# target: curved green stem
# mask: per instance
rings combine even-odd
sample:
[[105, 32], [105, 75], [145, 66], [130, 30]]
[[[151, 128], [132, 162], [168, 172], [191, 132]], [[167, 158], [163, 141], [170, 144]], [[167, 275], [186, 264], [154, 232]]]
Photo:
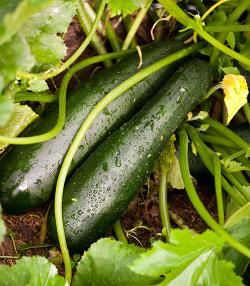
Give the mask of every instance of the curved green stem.
[[250, 124], [250, 107], [248, 102], [243, 106], [243, 110], [246, 118], [249, 124]]
[[[204, 164], [212, 175], [214, 176], [214, 172], [211, 157], [213, 154], [213, 152], [210, 152], [210, 149], [206, 148], [206, 146], [201, 140], [195, 129], [195, 128], [190, 125], [184, 123], [184, 127], [187, 131], [194, 144], [199, 155]], [[235, 191], [223, 176], [222, 177], [222, 185], [224, 190], [241, 206], [245, 205], [247, 202], [239, 193]]]
[[167, 180], [168, 170], [167, 172], [166, 168], [161, 168], [162, 170], [160, 171], [159, 178], [159, 202], [160, 214], [162, 225], [166, 230], [166, 237], [167, 241], [168, 241], [170, 237], [171, 227], [169, 216], [168, 208], [167, 193], [168, 189], [167, 184]]
[[[83, 0], [78, 0], [77, 3], [77, 11], [78, 19], [85, 34], [88, 35], [89, 31], [90, 32], [92, 24], [90, 19], [89, 18], [88, 11], [85, 7], [82, 1]], [[95, 32], [92, 37], [91, 41], [93, 46], [99, 55], [108, 53], [104, 45], [101, 41], [100, 37], [98, 36], [96, 32]], [[113, 63], [109, 60], [105, 61], [104, 62], [104, 66], [107, 67], [111, 66], [112, 64]]]
[[208, 134], [205, 134], [201, 132], [199, 135], [201, 139], [205, 142], [212, 144], [220, 145], [226, 147], [235, 148], [235, 144], [227, 139], [221, 136], [216, 136]]
[[96, 18], [89, 33], [81, 45], [73, 55], [65, 62], [60, 66], [57, 68], [53, 70], [38, 74], [19, 71], [17, 73], [17, 77], [25, 78], [30, 79], [36, 79], [45, 80], [53, 77], [59, 74], [64, 71], [68, 68], [76, 61], [86, 48], [90, 42], [98, 26], [98, 24], [102, 16], [105, 7], [106, 1], [107, 0], [101, 0], [99, 8], [97, 13]]
[[[235, 23], [242, 14], [248, 7], [250, 3], [250, 1], [248, 0], [244, 0], [240, 1], [239, 5], [237, 5], [235, 9], [229, 16], [224, 26], [226, 26]], [[215, 65], [218, 59], [220, 52], [219, 50], [215, 49], [213, 49], [213, 52], [210, 58], [210, 63], [213, 65]], [[223, 32], [219, 34], [217, 38], [218, 41], [223, 44], [224, 43], [226, 38], [227, 32]]]
[[208, 226], [212, 229], [226, 241], [230, 246], [234, 248], [241, 253], [249, 258], [250, 258], [250, 249], [245, 246], [235, 239], [229, 234], [217, 223], [206, 209], [201, 201], [198, 196], [193, 184], [189, 170], [188, 159], [188, 138], [187, 134], [184, 129], [178, 131], [180, 143], [180, 167], [182, 175], [183, 180], [187, 194], [194, 207], [203, 220], [207, 223]]
[[3, 136], [0, 136], [0, 142], [19, 145], [20, 144], [33, 144], [49, 140], [59, 134], [63, 127], [65, 122], [66, 106], [66, 94], [68, 85], [71, 79], [75, 73], [84, 68], [95, 63], [101, 62], [105, 60], [114, 59], [122, 57], [127, 55], [134, 50], [130, 50], [128, 51], [124, 51], [112, 53], [104, 55], [101, 55], [89, 58], [73, 66], [65, 75], [62, 81], [59, 92], [59, 109], [57, 122], [55, 126], [48, 132], [43, 134], [29, 137], [19, 137], [15, 138]]
[[237, 24], [233, 25], [209, 25], [204, 27], [204, 30], [207, 32], [212, 33], [229, 32], [242, 32], [246, 31], [246, 32], [250, 31], [250, 25], [248, 24], [244, 25]]
[[69, 281], [71, 280], [71, 268], [69, 252], [67, 246], [63, 224], [62, 207], [63, 191], [65, 182], [67, 175], [69, 169], [74, 156], [86, 133], [92, 124], [95, 119], [109, 104], [126, 91], [131, 87], [145, 78], [164, 67], [174, 62], [195, 52], [201, 47], [196, 45], [195, 46], [191, 46], [175, 53], [143, 69], [131, 77], [115, 88], [105, 96], [102, 100], [98, 102], [89, 114], [78, 131], [65, 157], [61, 168], [58, 177], [55, 194], [55, 218], [58, 237], [59, 243], [64, 261], [65, 266], [66, 280]]
[[201, 37], [216, 48], [226, 54], [240, 62], [250, 67], [250, 59], [240, 54], [229, 48], [213, 37], [204, 30], [201, 23], [195, 21], [188, 16], [187, 15], [174, 1], [170, 0], [159, 0], [159, 1], [164, 7], [168, 12], [168, 13], [174, 17], [181, 23], [187, 27], [192, 29]]
[[16, 103], [24, 101], [37, 101], [46, 103], [50, 103], [54, 102], [58, 100], [58, 97], [55, 95], [49, 94], [46, 92], [35, 93], [33, 92], [19, 92], [14, 95], [14, 102]]
[[120, 241], [124, 243], [128, 243], [128, 241], [122, 226], [120, 220], [117, 220], [113, 227], [114, 229], [115, 234], [117, 239]]
[[223, 195], [222, 191], [221, 172], [221, 165], [220, 160], [216, 152], [212, 158], [212, 159], [214, 170], [215, 188], [216, 197], [217, 205], [218, 217], [219, 223], [223, 228], [224, 224], [224, 212]]
[[152, 0], [148, 0], [146, 6], [141, 8], [132, 25], [130, 28], [125, 40], [122, 47], [122, 50], [126, 50], [130, 45], [140, 25], [148, 10], [152, 2]]
[[121, 50], [121, 42], [114, 29], [112, 26], [112, 25], [109, 19], [108, 19], [106, 23], [106, 34], [111, 46], [114, 51], [118, 51]]
[[203, 121], [204, 124], [208, 124], [210, 127], [211, 128], [215, 129], [219, 134], [227, 138], [236, 145], [240, 147], [241, 148], [246, 149], [250, 148], [250, 144], [248, 143], [244, 140], [238, 135], [234, 132], [218, 121], [211, 118], [205, 118]]

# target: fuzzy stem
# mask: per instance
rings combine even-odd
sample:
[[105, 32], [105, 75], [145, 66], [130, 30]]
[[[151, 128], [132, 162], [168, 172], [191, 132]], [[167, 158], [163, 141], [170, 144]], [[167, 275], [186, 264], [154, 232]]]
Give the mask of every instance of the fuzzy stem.
[[194, 207], [203, 220], [207, 223], [208, 226], [212, 229], [227, 242], [230, 246], [234, 248], [241, 253], [249, 258], [250, 258], [250, 249], [245, 246], [235, 239], [222, 228], [213, 218], [204, 206], [199, 197], [194, 187], [189, 170], [188, 159], [188, 137], [186, 132], [183, 128], [178, 132], [180, 143], [180, 167], [186, 191], [188, 196]]
[[128, 243], [128, 241], [122, 226], [120, 220], [117, 220], [113, 227], [114, 229], [115, 234], [118, 240], [124, 243]]
[[[85, 7], [82, 1], [83, 0], [78, 0], [77, 3], [77, 11], [78, 19], [85, 34], [88, 35], [89, 31], [90, 32], [92, 24], [88, 14], [88, 10]], [[107, 51], [104, 45], [101, 41], [100, 37], [98, 36], [96, 32], [95, 32], [92, 37], [91, 41], [93, 46], [98, 54], [105, 54], [108, 52]], [[109, 67], [113, 64], [112, 63], [109, 59], [108, 61], [104, 61], [104, 65], [105, 67]]]
[[122, 49], [123, 50], [125, 50], [130, 46], [131, 42], [135, 35], [140, 25], [148, 10], [152, 2], [152, 0], [149, 0], [145, 6], [146, 7], [142, 7], [135, 19], [131, 27], [130, 28], [128, 33], [123, 44]]

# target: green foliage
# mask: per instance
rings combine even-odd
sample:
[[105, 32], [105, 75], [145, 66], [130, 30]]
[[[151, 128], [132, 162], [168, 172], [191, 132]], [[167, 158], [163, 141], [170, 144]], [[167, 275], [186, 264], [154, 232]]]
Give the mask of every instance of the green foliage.
[[81, 286], [85, 285], [92, 286], [131, 286], [150, 285], [154, 279], [147, 277], [147, 275], [141, 275], [133, 273], [129, 268], [129, 266], [144, 250], [141, 248], [131, 245], [126, 244], [109, 239], [102, 239], [92, 245], [88, 251], [84, 254], [77, 268], [77, 272], [73, 281], [73, 286]]
[[143, 0], [125, 0], [127, 1], [121, 0], [108, 0], [108, 3], [111, 11], [111, 15], [114, 16], [122, 14], [124, 16], [131, 14], [134, 12], [143, 5], [145, 1]]
[[1, 96], [0, 94], [0, 127], [6, 124], [6, 123], [9, 119], [12, 111], [13, 109], [13, 104], [11, 100], [7, 97]]
[[[2, 127], [0, 127], [0, 135], [3, 136], [14, 137], [19, 135], [29, 124], [35, 120], [38, 116], [31, 108], [26, 105], [14, 104], [13, 107], [13, 111], [10, 118], [7, 123]], [[5, 148], [9, 145], [0, 142], [0, 152], [2, 152], [4, 148]], [[0, 104], [0, 110], [3, 105]]]
[[0, 285], [3, 286], [61, 286], [65, 286], [65, 282], [63, 278], [57, 274], [57, 270], [55, 266], [46, 259], [42, 257], [24, 257], [17, 261], [16, 265], [12, 266], [12, 267], [4, 265], [0, 266]]
[[[250, 222], [249, 215], [247, 216], [243, 215], [243, 212], [241, 212], [242, 217], [241, 218], [238, 216], [239, 221], [236, 223], [227, 228], [227, 229], [232, 236], [240, 242], [248, 247], [250, 247]], [[243, 275], [249, 263], [249, 259], [245, 256], [241, 254], [234, 249], [226, 245], [223, 250], [225, 259], [226, 259], [233, 262], [236, 266], [235, 270], [238, 275]], [[249, 203], [248, 205], [248, 211], [249, 209]]]
[[152, 248], [141, 255], [141, 257], [129, 268], [136, 273], [142, 275], [146, 274], [156, 278], [162, 275], [166, 278], [158, 285], [183, 285], [187, 286], [200, 285], [223, 285], [227, 286], [232, 285], [243, 285], [240, 277], [236, 276], [233, 270], [233, 264], [220, 259], [220, 254], [224, 244], [224, 240], [211, 231], [207, 231], [200, 235], [195, 235], [189, 230], [173, 230], [170, 239], [170, 244], [159, 241], [155, 242]]

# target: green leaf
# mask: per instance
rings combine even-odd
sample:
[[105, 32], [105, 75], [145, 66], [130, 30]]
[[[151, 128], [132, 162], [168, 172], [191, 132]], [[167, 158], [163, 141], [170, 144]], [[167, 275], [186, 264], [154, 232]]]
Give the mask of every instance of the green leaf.
[[134, 12], [144, 4], [144, 0], [125, 0], [127, 1], [121, 0], [108, 0], [108, 4], [110, 8], [111, 12], [111, 15], [114, 16], [122, 14], [124, 16], [131, 14]]
[[225, 228], [229, 229], [235, 225], [239, 224], [243, 219], [248, 218], [250, 217], [250, 203], [248, 203], [239, 209], [233, 214], [229, 217], [225, 224]]
[[29, 83], [29, 87], [27, 89], [33, 92], [40, 92], [45, 91], [49, 89], [47, 82], [44, 80], [30, 80]]
[[225, 167], [227, 172], [238, 172], [240, 171], [249, 170], [248, 168], [235, 160], [227, 159], [226, 160], [222, 159], [221, 162], [221, 164]]
[[19, 70], [29, 71], [35, 64], [35, 59], [31, 52], [30, 48], [24, 36], [19, 33], [12, 38], [11, 42], [8, 42], [0, 46], [0, 55], [1, 53], [0, 62], [0, 73], [3, 77], [4, 82], [6, 83], [11, 80], [15, 79], [16, 70], [21, 69]]
[[54, 0], [52, 5], [47, 8], [41, 12], [34, 15], [26, 22], [22, 29], [22, 31], [29, 45], [38, 65], [42, 65], [44, 64], [53, 66], [58, 64], [60, 59], [63, 59], [66, 54], [66, 47], [62, 38], [57, 34], [66, 32], [69, 24], [75, 14], [76, 9], [74, 2], [70, 1]]
[[170, 166], [169, 172], [168, 175], [168, 181], [173, 188], [178, 189], [184, 189], [184, 185], [181, 172], [180, 167], [179, 161], [176, 155], [174, 154], [172, 162]]
[[234, 50], [235, 46], [235, 37], [233, 32], [229, 32], [227, 35], [226, 40], [230, 47], [230, 48]]
[[144, 250], [135, 246], [119, 242], [106, 238], [107, 239], [102, 239], [93, 244], [87, 252], [86, 251], [78, 265], [76, 274], [73, 280], [73, 286], [112, 286], [148, 285], [154, 280], [145, 276], [134, 274], [128, 267]]
[[[236, 223], [226, 228], [229, 233], [238, 241], [243, 244], [247, 247], [250, 247], [250, 221], [249, 214], [248, 212], [248, 216], [243, 216], [239, 219], [238, 223]], [[248, 258], [237, 251], [233, 248], [228, 245], [226, 245], [223, 250], [225, 259], [234, 263], [235, 267], [235, 272], [239, 275], [243, 275], [249, 263], [249, 258]], [[249, 205], [248, 208], [249, 210]]]
[[23, 25], [33, 14], [38, 12], [50, 4], [53, 0], [45, 0], [41, 1], [35, 0], [25, 0], [21, 1], [15, 0], [5, 0], [1, 2], [0, 17], [0, 45], [7, 41], [9, 41], [12, 36], [18, 32], [18, 31]]
[[176, 286], [183, 285], [187, 286], [202, 285], [210, 285], [239, 286], [243, 285], [240, 277], [236, 276], [233, 270], [233, 264], [219, 259], [222, 248], [224, 244], [224, 240], [210, 230], [208, 230], [199, 235], [193, 233], [189, 230], [174, 230], [171, 232], [170, 243], [165, 243], [161, 241], [158, 241], [154, 243], [152, 248], [141, 255], [130, 267], [135, 273], [143, 275], [147, 274], [153, 277], [165, 276], [165, 278], [159, 285], [167, 285]]
[[8, 97], [2, 96], [0, 94], [0, 127], [5, 125], [10, 118], [12, 112], [14, 107], [12, 101]]
[[[14, 104], [14, 109], [9, 120], [8, 121], [3, 127], [0, 127], [0, 135], [3, 136], [15, 137], [19, 135], [29, 124], [35, 120], [38, 116], [31, 108], [26, 105]], [[0, 141], [0, 154], [8, 145], [9, 144], [2, 143]]]
[[16, 265], [10, 267], [5, 265], [0, 266], [0, 285], [3, 286], [61, 286], [65, 286], [65, 282], [63, 278], [57, 274], [57, 270], [55, 266], [46, 259], [42, 257], [38, 257], [32, 256], [34, 257], [24, 257], [17, 261]]
[[240, 72], [237, 67], [222, 67], [220, 68], [224, 73], [225, 74], [229, 74], [240, 75]]
[[[75, 14], [75, 1], [51, 0], [40, 1], [36, 0], [23, 0], [17, 5], [12, 4], [11, 8], [17, 8], [12, 12], [7, 14], [3, 17], [2, 28], [0, 22], [0, 42], [2, 40], [0, 47], [0, 92], [4, 85], [15, 79], [17, 69], [18, 70], [29, 72], [36, 66], [36, 72], [44, 71], [59, 64], [66, 54], [66, 48], [63, 40], [59, 33], [65, 33], [72, 18]], [[6, 32], [8, 36], [8, 40], [6, 40]], [[8, 32], [10, 28], [11, 32]]]

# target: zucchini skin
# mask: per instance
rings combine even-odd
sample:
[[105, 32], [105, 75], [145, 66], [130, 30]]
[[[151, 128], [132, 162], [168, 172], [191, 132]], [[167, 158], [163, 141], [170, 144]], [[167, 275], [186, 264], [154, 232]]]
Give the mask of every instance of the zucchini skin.
[[[210, 81], [211, 72], [208, 64], [200, 60], [192, 60], [179, 69], [151, 100], [129, 121], [109, 136], [83, 163], [72, 176], [66, 184], [63, 199], [63, 219], [68, 247], [73, 251], [81, 251], [88, 248], [90, 244], [106, 234], [109, 229], [125, 210], [136, 194], [138, 190], [142, 187], [153, 168], [160, 154], [163, 150], [167, 140], [180, 125], [185, 118], [187, 113], [194, 108], [207, 91]], [[48, 229], [53, 241], [57, 240], [54, 215], [54, 211], [51, 209], [48, 220]]]
[[[68, 97], [67, 102], [66, 123], [61, 133], [53, 139], [42, 143], [30, 145], [18, 146], [14, 146], [5, 155], [0, 162], [0, 202], [6, 212], [16, 214], [26, 212], [45, 203], [50, 197], [55, 185], [58, 173], [64, 157], [76, 133], [87, 115], [96, 103], [115, 87], [138, 71], [137, 67], [138, 57], [137, 52], [115, 64], [110, 68], [100, 72], [91, 80]], [[166, 78], [172, 74], [174, 66], [173, 64], [140, 82], [108, 106], [108, 108], [97, 118], [88, 132], [75, 157], [71, 167], [71, 171], [102, 141], [113, 131], [119, 127], [131, 117], [144, 103], [148, 98], [152, 97], [163, 84]], [[183, 44], [179, 42], [167, 42], [165, 41], [148, 46], [143, 49], [143, 68], [164, 57], [182, 48]], [[53, 105], [46, 113], [31, 126], [24, 136], [30, 136], [40, 134], [48, 131], [53, 127], [56, 122], [58, 113], [57, 106]]]

